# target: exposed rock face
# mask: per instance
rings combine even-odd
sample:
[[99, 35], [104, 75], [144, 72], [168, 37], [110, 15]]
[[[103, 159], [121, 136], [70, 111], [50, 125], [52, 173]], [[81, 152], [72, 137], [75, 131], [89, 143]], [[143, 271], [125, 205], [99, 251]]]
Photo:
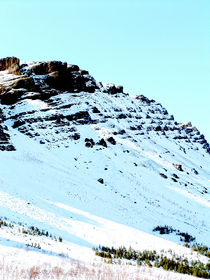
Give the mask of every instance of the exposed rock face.
[[32, 69], [36, 75], [42, 75], [51, 73], [57, 71], [61, 72], [65, 72], [67, 69], [67, 64], [66, 62], [56, 61], [50, 61], [48, 62], [42, 62], [37, 64], [32, 67]]
[[181, 164], [174, 164], [174, 167], [178, 170], [182, 172], [183, 172], [183, 169]]
[[14, 57], [9, 57], [1, 59], [0, 60], [0, 71], [3, 71], [8, 70], [10, 74], [15, 74], [19, 75], [20, 73], [20, 60], [18, 58]]
[[45, 75], [45, 82], [50, 88], [54, 88], [59, 90], [66, 91], [64, 90], [75, 92], [85, 91], [86, 92], [94, 92], [97, 87], [94, 78], [90, 76], [88, 71], [84, 70], [80, 70], [77, 65], [69, 65], [65, 62], [57, 61], [51, 61], [49, 62], [45, 62], [36, 64], [31, 68], [33, 73], [37, 75]]
[[[0, 74], [0, 96], [1, 104], [8, 105], [9, 112], [6, 119], [3, 122], [10, 119], [14, 120], [13, 127], [24, 133], [30, 137], [39, 137], [45, 130], [47, 126], [54, 130], [54, 140], [62, 133], [66, 134], [65, 139], [72, 139], [76, 140], [80, 139], [80, 134], [78, 134], [75, 126], [105, 123], [112, 119], [116, 119], [119, 125], [119, 129], [101, 139], [95, 139], [94, 145], [99, 149], [118, 144], [118, 137], [129, 138], [133, 138], [133, 142], [138, 141], [135, 137], [147, 137], [152, 139], [154, 134], [159, 135], [176, 142], [186, 154], [186, 149], [182, 147], [182, 143], [189, 143], [189, 149], [195, 149], [194, 143], [200, 145], [210, 154], [210, 147], [204, 136], [199, 131], [193, 127], [191, 123], [178, 124], [162, 105], [142, 95], [137, 96], [133, 99], [127, 94], [123, 92], [123, 87], [96, 81], [86, 70], [81, 70], [78, 66], [59, 61], [37, 62], [19, 65], [19, 59], [14, 57], [0, 60], [0, 70], [8, 70]], [[30, 104], [42, 104], [41, 115], [39, 111], [36, 115], [33, 115], [35, 111], [16, 113], [16, 109], [27, 103], [30, 98]], [[21, 71], [20, 75], [9, 75], [11, 69], [15, 70], [15, 67]], [[46, 140], [46, 135], [38, 140], [44, 143], [51, 143], [51, 139]], [[183, 171], [182, 165], [174, 165], [179, 171]], [[86, 146], [93, 147], [93, 142], [87, 141]], [[121, 123], [126, 123], [126, 126], [120, 126]], [[34, 126], [34, 131], [30, 128]], [[31, 101], [36, 99], [38, 102]], [[112, 137], [116, 134], [116, 138]]]
[[15, 149], [15, 148], [10, 141], [10, 135], [9, 135], [7, 126], [4, 125], [4, 126], [1, 125], [3, 118], [4, 118], [2, 110], [0, 108], [0, 151], [14, 151]]
[[119, 93], [123, 93], [123, 86], [119, 85], [120, 86], [116, 86], [115, 84], [109, 83], [111, 84], [106, 84], [105, 89], [104, 87], [104, 92], [106, 92], [110, 94], [114, 94], [112, 95]]
[[2, 93], [0, 89], [0, 91], [2, 94], [0, 97], [2, 105], [3, 104], [14, 104], [24, 93], [29, 92], [36, 92], [40, 90], [38, 87], [39, 86], [36, 86], [32, 77], [25, 77], [19, 76], [21, 77], [17, 79], [6, 89], [3, 85], [2, 88]]
[[50, 97], [59, 93], [58, 91], [81, 92], [81, 91], [93, 93], [98, 87], [94, 78], [90, 76], [88, 71], [82, 70], [76, 65], [67, 65], [67, 62], [55, 61], [43, 62], [35, 63], [31, 65], [23, 64], [20, 67], [20, 59], [13, 57], [11, 58], [5, 58], [0, 61], [0, 71], [8, 70], [8, 73], [14, 73], [19, 74], [19, 78], [14, 79], [14, 83], [9, 76], [8, 79], [3, 81], [7, 83], [7, 87], [5, 84], [6, 83], [0, 84], [0, 97], [2, 104], [13, 104], [19, 100], [25, 92], [33, 92], [33, 94], [28, 94], [28, 98], [36, 99], [38, 98], [44, 100], [48, 99]]
[[21, 96], [27, 91], [23, 89], [10, 89], [0, 96], [1, 100], [1, 103], [6, 105], [10, 105], [16, 103]]
[[35, 85], [34, 81], [32, 77], [21, 77], [15, 81], [12, 85], [11, 87], [15, 89], [23, 88], [29, 91], [37, 91], [38, 89]]

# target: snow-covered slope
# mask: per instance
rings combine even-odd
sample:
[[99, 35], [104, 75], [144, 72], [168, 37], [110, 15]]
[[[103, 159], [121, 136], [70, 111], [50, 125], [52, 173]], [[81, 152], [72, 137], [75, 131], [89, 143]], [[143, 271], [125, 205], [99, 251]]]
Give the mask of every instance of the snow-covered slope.
[[[190, 124], [178, 124], [162, 105], [143, 96], [134, 96], [124, 93], [122, 87], [97, 83], [86, 71], [82, 71], [71, 65], [67, 66], [71, 74], [71, 91], [61, 87], [59, 83], [66, 83], [66, 79], [54, 77], [49, 69], [37, 74], [37, 63], [29, 63], [21, 67], [22, 76], [11, 74], [6, 71], [0, 72], [0, 84], [2, 91], [0, 134], [1, 139], [0, 184], [0, 218], [12, 223], [12, 228], [0, 227], [0, 244], [5, 246], [23, 248], [35, 242], [39, 243], [42, 249], [42, 253], [65, 254], [72, 258], [86, 260], [94, 254], [88, 249], [100, 244], [110, 246], [131, 246], [137, 249], [147, 249], [151, 250], [172, 249], [178, 254], [192, 255], [189, 249], [176, 245], [181, 242], [179, 232], [186, 233], [195, 238], [197, 242], [210, 245], [210, 197], [209, 193], [210, 181], [210, 148], [203, 135]], [[33, 226], [56, 237], [62, 237], [63, 242], [57, 242], [47, 237], [35, 237], [21, 232], [23, 227], [28, 229]], [[167, 225], [175, 230], [170, 234], [160, 236], [158, 231], [153, 231], [154, 227]], [[32, 79], [33, 85], [28, 82], [19, 82], [18, 79]], [[83, 82], [83, 88], [78, 87]]]

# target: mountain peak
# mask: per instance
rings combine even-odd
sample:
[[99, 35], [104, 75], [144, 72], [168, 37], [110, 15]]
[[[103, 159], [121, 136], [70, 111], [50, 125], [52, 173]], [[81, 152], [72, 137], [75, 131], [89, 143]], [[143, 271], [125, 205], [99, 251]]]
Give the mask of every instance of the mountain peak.
[[[31, 130], [30, 126], [35, 126], [46, 121], [52, 125], [52, 133], [58, 130], [58, 123], [64, 123], [63, 127], [67, 126], [71, 123], [76, 124], [80, 123], [87, 124], [108, 123], [110, 119], [116, 118], [120, 128], [121, 124], [123, 124], [120, 130], [127, 130], [127, 136], [135, 139], [137, 135], [144, 135], [153, 138], [152, 133], [159, 134], [176, 142], [181, 144], [183, 142], [189, 143], [189, 148], [196, 148], [192, 143], [199, 143], [209, 153], [210, 149], [205, 137], [190, 123], [178, 124], [162, 105], [142, 95], [132, 96], [123, 92], [123, 87], [96, 81], [87, 70], [81, 70], [78, 66], [59, 61], [32, 62], [21, 64], [19, 59], [15, 57], [0, 59], [0, 99], [2, 105], [6, 105], [2, 111], [2, 121], [6, 124], [9, 120], [13, 120], [13, 128], [32, 137], [38, 138], [39, 142], [46, 143], [46, 136], [39, 132], [40, 128], [36, 128]], [[116, 128], [113, 134], [118, 135]], [[37, 106], [38, 102], [43, 105]], [[30, 107], [25, 105], [30, 103]], [[24, 110], [19, 109], [24, 106]], [[131, 136], [130, 132], [136, 136]], [[52, 142], [49, 138], [47, 142]], [[39, 113], [41, 108], [42, 113]]]
[[0, 194], [0, 245], [38, 250], [39, 254], [53, 254], [59, 256], [64, 255], [85, 260], [93, 258], [94, 252], [90, 249], [101, 244], [107, 248], [125, 246], [140, 250], [157, 250], [161, 256], [163, 249], [173, 249], [179, 258], [184, 253], [187, 258], [193, 260], [201, 259], [190, 249], [176, 244], [188, 242], [189, 248], [192, 242], [202, 243], [209, 246], [210, 229], [209, 210], [209, 184], [210, 148], [204, 136], [190, 123], [178, 123], [161, 104], [142, 95], [131, 95], [123, 91], [123, 87], [96, 81], [87, 70], [81, 70], [78, 66], [59, 61], [31, 62], [21, 64], [18, 58], [13, 57], [0, 60], [0, 151], [1, 155], [0, 168], [1, 175]]

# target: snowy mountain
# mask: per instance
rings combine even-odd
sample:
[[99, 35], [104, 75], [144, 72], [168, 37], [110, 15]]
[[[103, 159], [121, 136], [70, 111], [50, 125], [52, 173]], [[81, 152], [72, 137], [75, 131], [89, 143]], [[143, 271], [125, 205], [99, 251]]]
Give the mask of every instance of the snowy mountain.
[[[81, 70], [78, 66], [56, 61], [46, 62], [33, 62], [21, 64], [18, 58], [8, 58], [0, 60], [0, 150], [1, 155], [0, 170], [0, 218], [11, 226], [0, 226], [0, 243], [2, 256], [7, 257], [10, 250], [19, 250], [23, 252], [27, 248], [40, 255], [57, 255], [61, 254], [86, 263], [95, 258], [92, 248], [100, 245], [117, 247], [122, 246], [158, 251], [172, 249], [179, 255], [184, 254], [191, 258], [197, 258], [196, 253], [182, 245], [186, 242], [197, 242], [210, 246], [210, 147], [205, 138], [191, 123], [177, 123], [174, 119], [160, 103], [142, 96], [132, 95], [123, 92], [123, 87], [98, 82], [85, 70]], [[29, 234], [29, 229], [40, 229], [44, 234]]]

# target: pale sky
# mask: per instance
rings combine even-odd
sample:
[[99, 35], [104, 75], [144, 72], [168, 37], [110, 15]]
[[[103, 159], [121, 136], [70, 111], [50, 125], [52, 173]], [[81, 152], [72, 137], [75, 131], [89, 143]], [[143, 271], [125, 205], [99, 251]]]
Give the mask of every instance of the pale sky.
[[209, 34], [210, 26], [210, 0], [204, 0], [71, 0], [0, 0], [0, 24], [1, 30], [0, 57], [17, 56], [23, 61], [61, 60], [73, 64], [77, 64], [82, 68], [88, 70], [98, 81], [111, 82], [123, 85], [126, 92], [133, 94], [142, 94], [159, 102], [173, 115], [178, 122], [191, 121], [205, 136], [210, 143], [210, 103], [209, 60], [210, 42]]

